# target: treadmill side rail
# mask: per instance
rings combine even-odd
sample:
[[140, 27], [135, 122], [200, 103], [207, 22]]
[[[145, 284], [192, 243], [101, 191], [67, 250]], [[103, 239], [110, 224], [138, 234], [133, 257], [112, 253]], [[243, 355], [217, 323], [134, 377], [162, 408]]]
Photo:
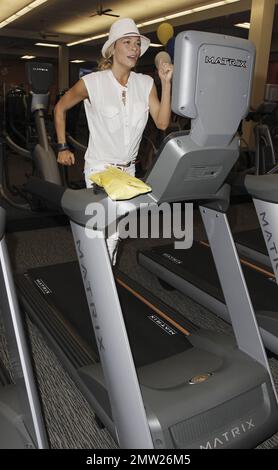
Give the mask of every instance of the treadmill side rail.
[[21, 408], [21, 414], [24, 417], [25, 425], [31, 428], [27, 430], [36, 437], [36, 446], [40, 449], [44, 449], [49, 447], [40, 401], [35, 380], [30, 356], [21, 315], [17, 301], [17, 297], [13, 280], [11, 273], [9, 258], [5, 241], [3, 237], [0, 244], [0, 263], [1, 267], [0, 274], [0, 284], [1, 312], [3, 319], [6, 334], [8, 338], [7, 342], [11, 358], [10, 358], [15, 370], [17, 389], [22, 388], [17, 390]]
[[278, 284], [278, 226], [277, 222], [278, 218], [278, 204], [257, 199], [253, 199], [253, 201], [257, 214], [260, 224], [271, 263], [274, 274], [276, 279], [276, 283]]
[[234, 242], [226, 215], [208, 208], [200, 206], [200, 210], [207, 234], [220, 281], [238, 346], [240, 350], [244, 352], [264, 366], [268, 372], [272, 385], [274, 394], [277, 401], [277, 395], [273, 379], [262, 340], [254, 311]]
[[88, 243], [88, 230], [81, 226], [71, 222], [71, 226], [88, 303], [92, 322], [97, 342], [106, 384], [108, 390], [111, 407], [120, 448], [138, 448], [153, 449], [153, 445], [136, 371], [131, 351], [121, 308], [105, 240], [102, 233], [91, 230], [94, 240], [92, 244]]

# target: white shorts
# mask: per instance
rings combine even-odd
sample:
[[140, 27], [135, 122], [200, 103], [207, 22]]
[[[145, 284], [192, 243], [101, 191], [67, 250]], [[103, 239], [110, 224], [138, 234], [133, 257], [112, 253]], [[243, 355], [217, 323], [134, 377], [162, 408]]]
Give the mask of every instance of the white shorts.
[[[119, 168], [133, 177], [135, 174], [135, 165], [133, 162], [130, 166], [124, 167], [119, 167], [113, 164], [111, 165], [103, 163], [95, 163], [94, 166], [84, 169], [84, 173], [86, 185], [87, 188], [91, 188], [93, 186], [93, 182], [89, 178], [92, 174], [103, 171], [110, 166], [115, 166]], [[116, 232], [106, 239], [107, 246], [111, 261], [112, 265], [116, 265], [116, 260], [118, 248], [119, 240], [119, 234], [120, 233]]]

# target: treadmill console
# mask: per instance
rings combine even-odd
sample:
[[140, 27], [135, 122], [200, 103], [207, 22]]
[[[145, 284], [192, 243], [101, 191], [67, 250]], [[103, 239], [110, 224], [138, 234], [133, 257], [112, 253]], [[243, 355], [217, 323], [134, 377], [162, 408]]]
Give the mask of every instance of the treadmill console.
[[166, 143], [162, 145], [152, 168], [147, 176], [146, 181], [152, 188], [152, 195], [156, 202], [209, 199], [218, 199], [217, 193], [223, 185], [230, 171], [239, 157], [239, 139], [237, 135], [237, 130], [241, 121], [248, 113], [255, 56], [255, 48], [249, 40], [217, 34], [194, 31], [187, 31], [179, 34], [176, 39], [175, 48], [172, 101], [172, 108], [175, 113], [192, 118], [190, 134], [186, 131], [178, 136], [174, 134], [170, 135]]
[[[248, 111], [252, 86], [252, 80], [255, 56], [255, 48], [251, 42], [244, 39], [217, 34], [194, 31], [187, 31], [179, 34], [176, 39], [174, 65], [172, 107], [173, 111], [182, 116], [191, 117], [194, 121], [192, 131], [197, 140], [203, 145], [228, 143], [236, 132], [241, 121], [246, 115]], [[198, 132], [193, 132], [197, 125]]]

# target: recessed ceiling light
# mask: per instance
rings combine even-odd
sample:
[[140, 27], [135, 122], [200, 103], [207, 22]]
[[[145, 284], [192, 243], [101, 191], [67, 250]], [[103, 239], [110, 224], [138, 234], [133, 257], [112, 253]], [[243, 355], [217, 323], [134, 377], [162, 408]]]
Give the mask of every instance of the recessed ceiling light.
[[8, 24], [16, 20], [20, 17], [28, 13], [35, 8], [48, 1], [49, 0], [35, 0], [25, 7], [19, 10], [15, 13], [1, 22], [0, 23], [0, 28], [2, 28]]
[[23, 55], [25, 56], [21, 56], [21, 60], [22, 59], [28, 60], [36, 58], [36, 56], [32, 55]]
[[250, 29], [250, 23], [248, 22], [242, 22], [244, 23], [239, 23], [234, 25], [234, 26], [243, 28], [248, 29]]

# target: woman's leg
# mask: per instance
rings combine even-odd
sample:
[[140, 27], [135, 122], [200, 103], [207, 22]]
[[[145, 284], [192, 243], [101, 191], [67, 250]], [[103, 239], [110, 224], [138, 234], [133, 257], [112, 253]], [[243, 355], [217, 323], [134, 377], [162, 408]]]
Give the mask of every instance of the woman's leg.
[[[110, 258], [112, 265], [115, 265], [116, 261], [116, 257], [118, 246], [119, 239], [119, 235], [117, 231], [115, 233], [109, 236], [106, 240], [107, 247]], [[92, 188], [94, 183], [89, 178], [92, 174], [105, 170], [105, 168], [101, 169], [85, 169], [84, 173], [86, 185], [87, 188]]]
[[[113, 266], [116, 264], [117, 256], [119, 241], [120, 240], [118, 231], [116, 231], [116, 232], [108, 237], [107, 237], [106, 241], [108, 252], [110, 257], [111, 263]], [[86, 170], [84, 172], [85, 177], [86, 185], [87, 188], [91, 188], [93, 186], [93, 182], [89, 179], [89, 176], [97, 172], [102, 171], [106, 168], [103, 168], [103, 170], [100, 169], [96, 170], [92, 169]], [[132, 165], [123, 170], [124, 171], [132, 176], [134, 176], [135, 172], [135, 165]]]

